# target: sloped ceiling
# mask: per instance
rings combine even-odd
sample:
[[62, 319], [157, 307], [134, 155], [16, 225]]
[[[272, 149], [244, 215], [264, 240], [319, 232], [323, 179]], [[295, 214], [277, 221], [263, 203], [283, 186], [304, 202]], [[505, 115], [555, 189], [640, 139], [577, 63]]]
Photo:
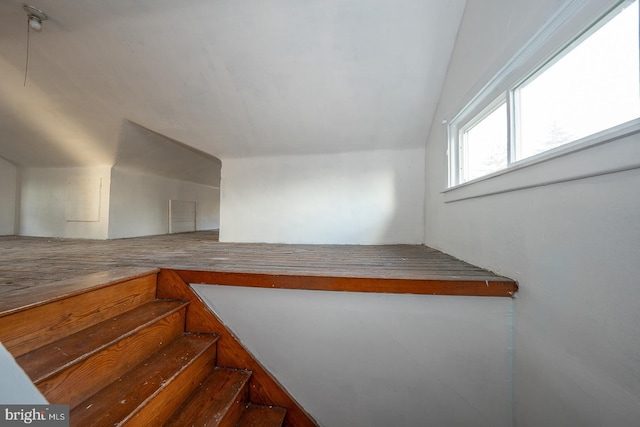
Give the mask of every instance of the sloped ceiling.
[[117, 152], [114, 167], [128, 169], [149, 174], [162, 176], [167, 178], [192, 182], [219, 187], [221, 171], [221, 161], [215, 157], [208, 155], [143, 127], [135, 123], [125, 120], [120, 133]]
[[55, 167], [114, 163], [131, 149], [120, 147], [123, 127], [129, 122], [220, 159], [233, 157], [340, 152], [359, 150], [413, 148], [425, 144], [465, 4], [464, 0], [195, 0], [191, 1], [145, 0], [34, 0], [30, 2], [50, 16], [41, 33], [30, 32], [29, 73], [24, 87], [27, 35], [26, 15], [19, 0], [1, 0], [0, 11], [0, 156], [18, 165]]

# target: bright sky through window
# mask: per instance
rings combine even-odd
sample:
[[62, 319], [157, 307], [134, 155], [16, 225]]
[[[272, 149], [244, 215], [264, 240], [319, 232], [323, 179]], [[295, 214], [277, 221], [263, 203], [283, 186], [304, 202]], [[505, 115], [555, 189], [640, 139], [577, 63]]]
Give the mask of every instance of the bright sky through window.
[[640, 105], [638, 35], [638, 2], [634, 2], [576, 47], [519, 89], [519, 118], [516, 122], [518, 139], [515, 160], [522, 159], [628, 121], [640, 116]]
[[478, 177], [483, 176], [507, 167], [507, 116], [506, 103], [504, 102], [477, 124], [466, 131], [464, 135], [464, 142], [463, 151], [464, 155], [463, 168], [465, 181], [474, 179]]

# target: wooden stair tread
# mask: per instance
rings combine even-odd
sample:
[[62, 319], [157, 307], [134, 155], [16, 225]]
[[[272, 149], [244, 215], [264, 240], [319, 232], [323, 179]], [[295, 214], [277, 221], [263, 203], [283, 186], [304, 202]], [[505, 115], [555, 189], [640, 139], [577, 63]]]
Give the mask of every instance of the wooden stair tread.
[[65, 368], [88, 357], [166, 316], [186, 306], [188, 302], [176, 300], [155, 300], [105, 321], [16, 358], [16, 360], [32, 380], [36, 384]]
[[[59, 296], [54, 293], [37, 298], [39, 302], [30, 306], [28, 305], [12, 311], [7, 311], [0, 314], [0, 340], [13, 355], [17, 357], [128, 311], [156, 299], [157, 272], [140, 276], [104, 275], [84, 277], [81, 286]], [[117, 277], [118, 280], [109, 281], [109, 277]], [[92, 278], [97, 281], [97, 285], [91, 282]]]
[[248, 402], [248, 383], [251, 376], [250, 371], [224, 368], [215, 368], [211, 375], [199, 386], [181, 407], [177, 410], [172, 418], [166, 423], [165, 427], [199, 426], [203, 427], [234, 426]]
[[268, 406], [249, 404], [242, 415], [236, 426], [237, 427], [278, 427], [282, 426], [286, 415], [286, 410], [287, 409], [275, 406]]
[[[71, 411], [70, 416], [71, 425], [77, 426], [98, 425], [125, 425], [130, 422], [134, 425], [158, 425], [163, 423], [182, 401], [212, 370], [215, 360], [217, 336], [210, 334], [186, 333], [181, 335], [166, 347], [155, 353], [124, 376], [87, 399]], [[164, 391], [174, 384], [169, 397], [162, 399], [156, 398]], [[143, 420], [137, 419], [143, 410], [148, 418]]]
[[17, 312], [22, 311], [80, 294], [117, 283], [157, 273], [160, 269], [154, 268], [132, 267], [116, 267], [105, 271], [72, 278], [38, 285], [37, 292], [28, 287], [14, 291], [8, 296], [4, 296], [0, 303], [0, 317]]

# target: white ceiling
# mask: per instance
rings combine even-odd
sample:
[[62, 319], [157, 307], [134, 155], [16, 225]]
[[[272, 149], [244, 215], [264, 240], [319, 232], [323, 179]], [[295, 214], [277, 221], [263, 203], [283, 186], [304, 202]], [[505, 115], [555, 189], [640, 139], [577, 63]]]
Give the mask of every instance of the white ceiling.
[[332, 153], [358, 150], [416, 148], [425, 143], [464, 9], [465, 0], [194, 0], [190, 1], [146, 0], [29, 0], [50, 16], [41, 33], [30, 32], [30, 54], [27, 83], [24, 87], [27, 32], [26, 15], [19, 0], [0, 0], [0, 156], [18, 165], [55, 167], [115, 163], [116, 157], [132, 150], [123, 149], [122, 131], [131, 123], [218, 158], [296, 154]]

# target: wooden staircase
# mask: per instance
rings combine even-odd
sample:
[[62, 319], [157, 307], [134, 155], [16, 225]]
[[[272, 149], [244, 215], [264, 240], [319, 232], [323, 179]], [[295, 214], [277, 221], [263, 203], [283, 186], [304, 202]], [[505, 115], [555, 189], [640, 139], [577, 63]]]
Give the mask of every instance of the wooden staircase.
[[[0, 340], [15, 358], [49, 402], [70, 405], [70, 425], [75, 426], [274, 426], [314, 426], [314, 422], [241, 345], [213, 314], [207, 310], [191, 289], [168, 271], [131, 268], [42, 287], [40, 295], [23, 295], [20, 304], [4, 300], [0, 305]], [[238, 361], [246, 363], [248, 369], [238, 368]]]

